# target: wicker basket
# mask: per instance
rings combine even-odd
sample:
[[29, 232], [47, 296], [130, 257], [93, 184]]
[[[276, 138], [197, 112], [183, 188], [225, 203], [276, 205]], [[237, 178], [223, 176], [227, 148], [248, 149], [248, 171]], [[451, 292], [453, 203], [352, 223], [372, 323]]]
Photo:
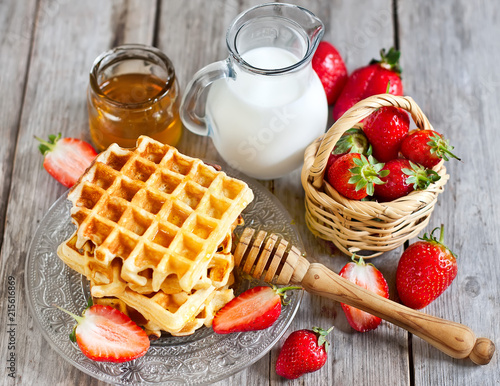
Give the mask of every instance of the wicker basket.
[[345, 131], [353, 127], [362, 127], [361, 121], [377, 109], [384, 106], [397, 106], [409, 112], [418, 129], [432, 129], [431, 124], [412, 98], [382, 94], [370, 97], [358, 103], [350, 109], [321, 137], [309, 146], [305, 152], [303, 169], [301, 175], [302, 184], [305, 190], [306, 223], [311, 232], [322, 239], [331, 241], [345, 254], [350, 255], [361, 251], [364, 258], [374, 257], [396, 248], [411, 238], [416, 237], [428, 223], [439, 194], [443, 191], [449, 176], [442, 161], [433, 168], [441, 176], [440, 180], [432, 184], [425, 191], [415, 191], [404, 197], [389, 202], [363, 201], [350, 200], [342, 196], [330, 185], [323, 178], [328, 158], [336, 143]]

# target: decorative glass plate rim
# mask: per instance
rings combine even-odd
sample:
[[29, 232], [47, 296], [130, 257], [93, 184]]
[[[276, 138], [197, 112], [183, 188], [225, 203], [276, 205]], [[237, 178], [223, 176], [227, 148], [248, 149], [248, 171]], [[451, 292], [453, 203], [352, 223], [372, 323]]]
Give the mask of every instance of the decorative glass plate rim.
[[[206, 328], [198, 330], [193, 336], [184, 338], [172, 338], [173, 344], [163, 345], [152, 342], [151, 348], [144, 357], [124, 363], [94, 362], [82, 355], [76, 344], [70, 342], [68, 334], [74, 324], [68, 316], [53, 307], [54, 302], [74, 312], [81, 312], [85, 307], [85, 278], [70, 269], [57, 257], [56, 250], [58, 244], [71, 235], [73, 227], [69, 213], [70, 203], [66, 198], [67, 192], [55, 201], [42, 219], [30, 244], [25, 265], [25, 288], [31, 314], [42, 334], [52, 348], [69, 363], [90, 376], [103, 381], [122, 385], [139, 384], [155, 385], [172, 383], [201, 384], [216, 382], [231, 376], [256, 362], [269, 352], [286, 331], [295, 316], [302, 299], [302, 291], [291, 293], [290, 304], [284, 308], [280, 317], [274, 325], [265, 330], [237, 334], [219, 335]], [[243, 180], [253, 189], [255, 199], [243, 213], [245, 225], [274, 232], [283, 236], [301, 249], [302, 243], [289, 214], [276, 197], [257, 181], [225, 165], [223, 169], [228, 175]], [[46, 276], [46, 271], [54, 273], [50, 282]], [[43, 307], [37, 301], [43, 295]], [[211, 360], [223, 361], [219, 364], [212, 364]], [[239, 355], [238, 350], [245, 351], [245, 355]], [[275, 216], [280, 220], [278, 225]]]

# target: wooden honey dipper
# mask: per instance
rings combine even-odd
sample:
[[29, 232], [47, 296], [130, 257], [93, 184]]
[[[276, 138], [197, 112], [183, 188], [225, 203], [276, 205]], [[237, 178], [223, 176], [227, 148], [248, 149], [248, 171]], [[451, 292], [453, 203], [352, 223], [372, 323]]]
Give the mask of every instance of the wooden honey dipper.
[[477, 338], [470, 328], [461, 324], [436, 317], [417, 311], [385, 298], [363, 288], [341, 277], [321, 264], [308, 262], [297, 248], [275, 234], [269, 234], [262, 230], [256, 233], [254, 229], [246, 227], [243, 231], [234, 250], [235, 266], [255, 278], [264, 280], [265, 282], [284, 285], [289, 284], [300, 284], [307, 292], [332, 299], [360, 309], [392, 323], [421, 338], [448, 355], [454, 358], [461, 359], [469, 357], [475, 364], [484, 365], [489, 363], [495, 351], [495, 344], [488, 338]]

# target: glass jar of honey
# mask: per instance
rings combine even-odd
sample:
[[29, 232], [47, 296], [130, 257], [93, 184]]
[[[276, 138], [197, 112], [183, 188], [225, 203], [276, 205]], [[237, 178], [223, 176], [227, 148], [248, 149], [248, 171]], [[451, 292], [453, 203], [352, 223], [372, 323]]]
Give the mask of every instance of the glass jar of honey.
[[172, 63], [167, 56], [157, 49], [149, 46], [135, 44], [119, 46], [100, 55], [95, 61], [90, 73], [90, 82], [88, 90], [88, 106], [90, 133], [93, 143], [98, 150], [105, 150], [111, 143], [116, 143], [122, 147], [129, 148], [135, 147], [136, 139], [141, 135], [146, 135], [164, 143], [174, 146], [178, 143], [182, 132], [182, 125], [179, 115], [180, 96], [178, 83]]

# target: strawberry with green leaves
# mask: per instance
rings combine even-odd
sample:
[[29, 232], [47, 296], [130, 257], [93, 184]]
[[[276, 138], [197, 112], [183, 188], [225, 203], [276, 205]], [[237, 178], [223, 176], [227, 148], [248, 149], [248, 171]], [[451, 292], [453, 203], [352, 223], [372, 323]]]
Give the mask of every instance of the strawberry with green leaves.
[[74, 318], [78, 323], [69, 337], [78, 344], [83, 354], [89, 358], [96, 361], [115, 362], [126, 362], [140, 357], [146, 354], [150, 346], [150, 342], [146, 333], [124, 313], [109, 306], [99, 305], [91, 305], [84, 311], [82, 316], [78, 316], [61, 308], [58, 308]]
[[379, 108], [364, 120], [363, 130], [371, 145], [373, 150], [373, 156], [380, 162], [386, 162], [391, 160], [397, 158], [403, 141], [409, 131], [410, 123], [407, 111], [392, 106]]
[[279, 353], [276, 364], [276, 373], [279, 375], [288, 379], [296, 379], [304, 374], [316, 371], [323, 367], [327, 359], [329, 344], [325, 337], [332, 331], [333, 327], [328, 330], [324, 330], [315, 326], [312, 330], [306, 329], [298, 330], [293, 332], [288, 336]]
[[358, 128], [351, 128], [346, 131], [340, 138], [335, 145], [330, 155], [325, 169], [327, 173], [330, 166], [338, 159], [343, 155], [347, 153], [357, 153], [369, 156], [371, 153], [371, 147], [369, 143], [367, 138], [362, 129]]
[[444, 138], [442, 134], [432, 130], [427, 129], [425, 130], [417, 130], [413, 131], [406, 136], [402, 142], [401, 147], [401, 151], [404, 157], [427, 168], [431, 168], [438, 164], [443, 159], [447, 162], [450, 158], [461, 159], [452, 153], [454, 147], [449, 144], [449, 141]]
[[367, 157], [358, 153], [349, 153], [344, 155], [334, 162], [332, 166], [328, 169], [327, 180], [340, 194], [349, 199], [356, 200], [360, 200], [368, 196], [373, 196], [374, 192], [374, 186], [383, 183], [380, 178], [387, 175], [389, 171], [383, 171], [384, 163], [377, 163], [375, 159], [371, 156]]
[[[366, 264], [361, 256], [357, 261], [353, 255], [352, 260], [344, 266], [339, 273], [340, 276], [356, 284], [361, 287], [371, 291], [378, 295], [389, 298], [389, 290], [388, 285], [382, 273], [372, 264]], [[376, 329], [381, 324], [381, 319], [375, 316], [341, 302], [341, 306], [351, 327], [360, 332], [364, 332]]]
[[358, 102], [370, 96], [387, 93], [394, 95], [403, 95], [403, 87], [401, 79], [401, 69], [399, 65], [400, 52], [392, 48], [387, 53], [384, 49], [380, 51], [381, 56], [381, 60], [372, 60], [368, 66], [362, 67], [356, 70], [350, 75], [346, 84], [336, 102], [333, 109], [333, 117], [336, 122], [344, 113]]
[[[407, 306], [414, 309], [420, 309], [428, 305], [443, 293], [450, 285], [455, 278], [458, 270], [456, 258], [453, 252], [443, 244], [444, 234], [444, 227], [442, 224], [441, 227], [433, 229], [429, 236], [426, 234], [418, 241], [408, 247], [403, 253], [398, 264], [396, 274], [396, 286], [399, 297], [402, 303]], [[440, 232], [439, 240], [432, 235], [439, 228]]]
[[44, 156], [43, 166], [49, 174], [59, 182], [68, 188], [73, 186], [81, 175], [91, 164], [97, 154], [93, 147], [88, 143], [76, 138], [61, 138], [61, 134], [56, 135], [49, 135], [48, 141], [35, 137], [40, 143], [39, 149]]
[[212, 329], [219, 334], [225, 334], [237, 332], [260, 330], [270, 327], [278, 318], [281, 313], [282, 303], [282, 299], [286, 299], [286, 291], [297, 289], [301, 289], [301, 287], [293, 286], [278, 288], [274, 286], [257, 286], [247, 290], [229, 302], [217, 312], [213, 320]]
[[382, 170], [386, 170], [390, 173], [386, 176], [380, 178], [383, 184], [375, 185], [375, 197], [380, 201], [391, 201], [407, 195], [415, 190], [426, 190], [430, 184], [440, 180], [439, 174], [431, 169], [427, 169], [420, 165], [415, 164], [409, 160], [400, 158], [386, 162]]

